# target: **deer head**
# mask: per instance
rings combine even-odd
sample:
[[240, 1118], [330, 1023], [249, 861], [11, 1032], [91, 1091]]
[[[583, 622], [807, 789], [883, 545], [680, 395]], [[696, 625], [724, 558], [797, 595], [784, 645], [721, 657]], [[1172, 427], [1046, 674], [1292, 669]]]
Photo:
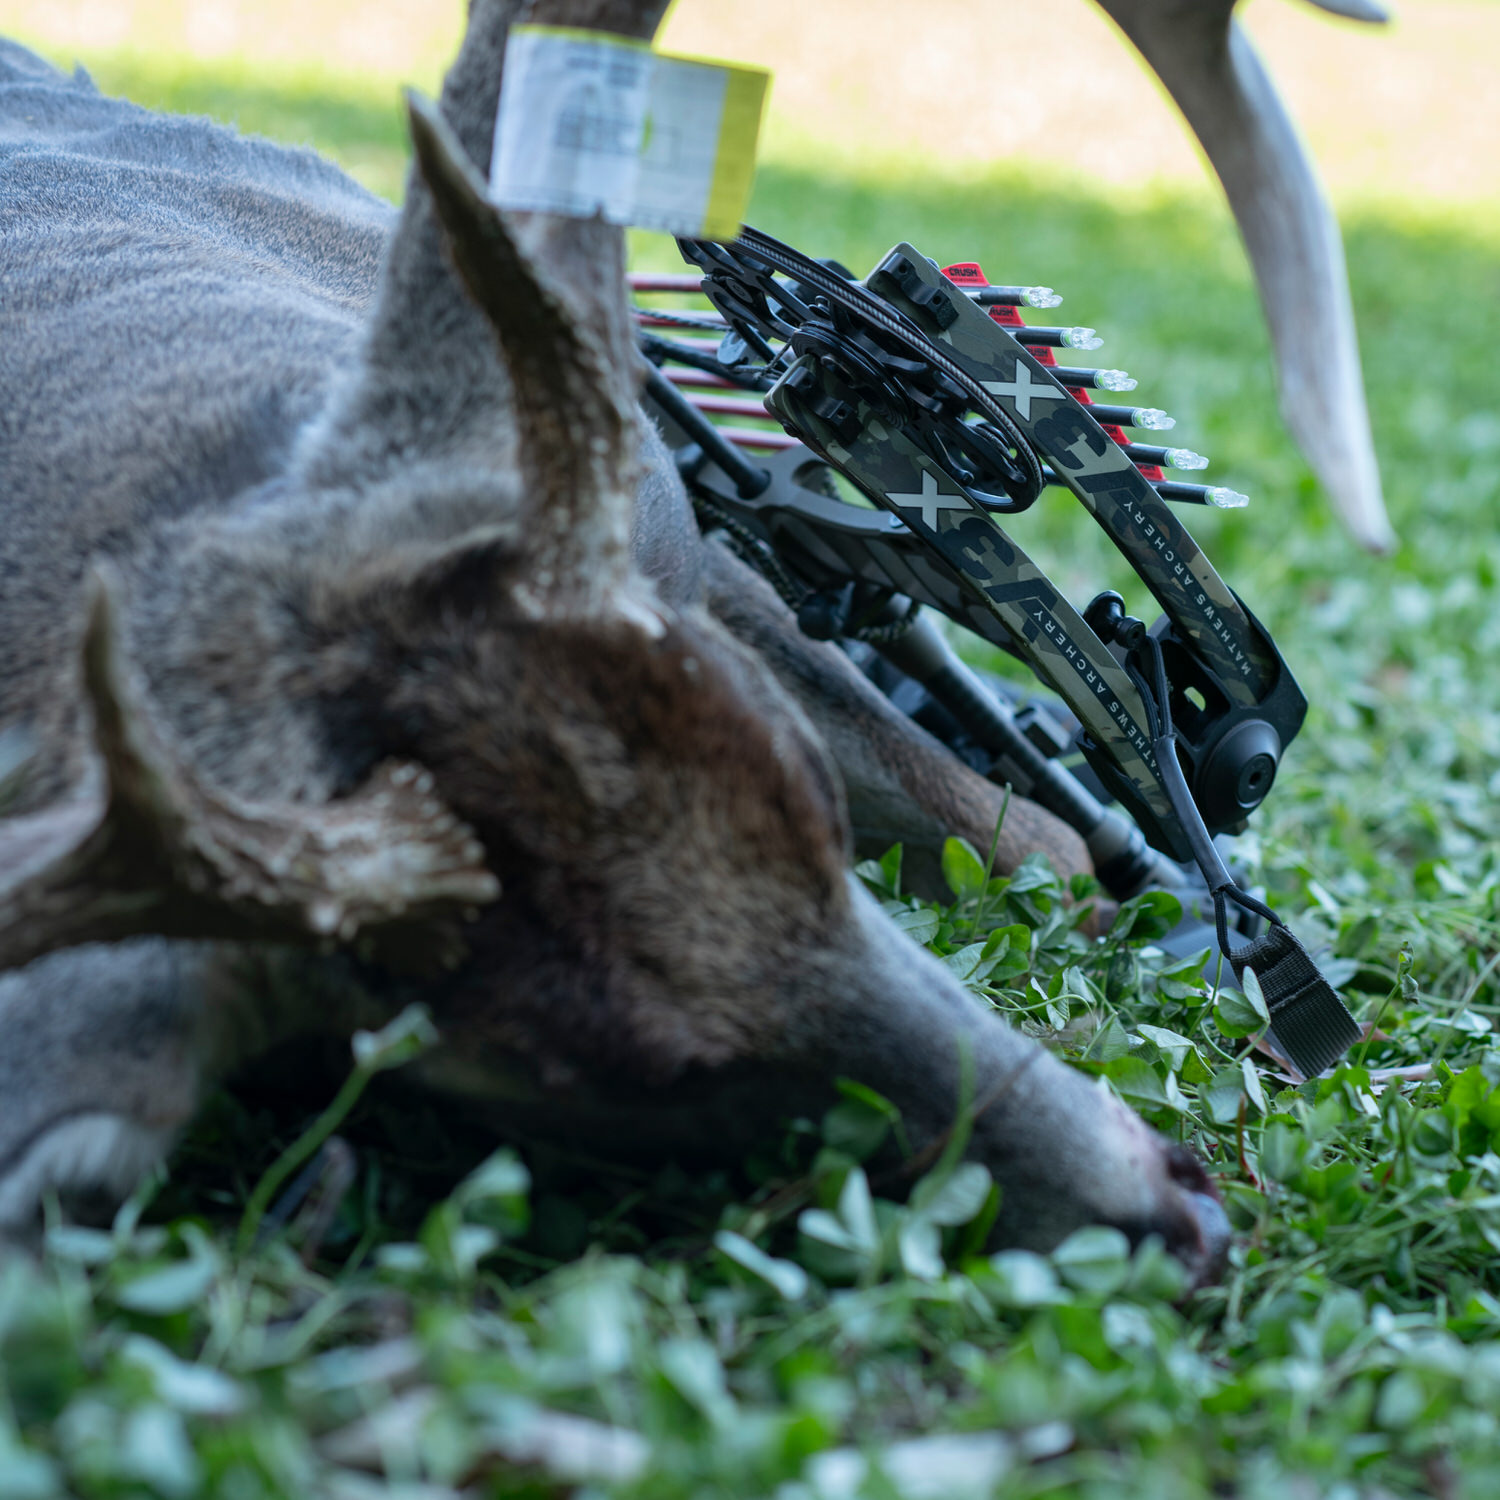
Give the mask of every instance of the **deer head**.
[[[1202, 1171], [1097, 1088], [979, 1010], [950, 975], [897, 931], [850, 876], [842, 788], [822, 743], [761, 662], [694, 604], [670, 604], [632, 566], [628, 544], [637, 471], [634, 381], [620, 231], [600, 223], [505, 216], [487, 203], [476, 164], [486, 149], [509, 5], [480, 3], [441, 108], [411, 102], [416, 171], [361, 357], [286, 476], [230, 516], [198, 521], [163, 569], [150, 558], [97, 587], [80, 664], [94, 723], [95, 772], [73, 803], [3, 825], [0, 956], [14, 964], [53, 947], [142, 931], [375, 947], [375, 954], [448, 951], [452, 916], [489, 900], [463, 933], [470, 955], [449, 979], [424, 986], [448, 1043], [427, 1072], [431, 1083], [480, 1102], [505, 1094], [519, 1058], [535, 1103], [649, 1133], [668, 1096], [722, 1104], [732, 1080], [756, 1121], [823, 1092], [840, 1073], [860, 1078], [895, 1099], [916, 1142], [934, 1142], [952, 1125], [969, 1068], [976, 1114], [971, 1144], [1005, 1185], [1002, 1228], [1012, 1239], [1043, 1245], [1089, 1220], [1159, 1235], [1203, 1271], [1221, 1250], [1223, 1225]], [[537, 18], [650, 34], [659, 4], [583, 0], [535, 9]], [[200, 720], [227, 713], [237, 732], [207, 744]]]

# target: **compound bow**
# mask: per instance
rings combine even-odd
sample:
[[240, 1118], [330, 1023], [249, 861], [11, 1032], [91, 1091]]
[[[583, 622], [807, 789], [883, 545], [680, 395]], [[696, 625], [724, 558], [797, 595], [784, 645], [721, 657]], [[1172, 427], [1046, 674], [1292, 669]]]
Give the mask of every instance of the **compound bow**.
[[[1179, 861], [1197, 865], [1212, 900], [1218, 945], [1237, 973], [1256, 971], [1281, 1049], [1309, 1077], [1331, 1065], [1360, 1034], [1348, 1012], [1284, 922], [1234, 881], [1213, 839], [1237, 831], [1270, 790], [1282, 752], [1301, 727], [1307, 703], [1268, 632], [1220, 577], [1167, 502], [1243, 505], [1233, 490], [1168, 481], [1162, 467], [1201, 467], [1197, 454], [1136, 443], [1125, 429], [1166, 429], [1172, 420], [1153, 408], [1098, 404], [1089, 392], [1133, 389], [1124, 372], [1058, 366], [1054, 350], [1098, 347], [1091, 329], [1026, 327], [1017, 308], [1057, 305], [1049, 289], [991, 286], [975, 263], [941, 269], [908, 244], [897, 245], [863, 281], [746, 226], [737, 242], [678, 241], [701, 277], [637, 277], [639, 290], [701, 291], [716, 312], [688, 316], [642, 308], [642, 347], [651, 365], [646, 392], [706, 526], [720, 526], [793, 606], [807, 634], [861, 644], [923, 687], [989, 760], [986, 771], [1070, 822], [1086, 839], [1103, 885], [1118, 897], [1185, 880]], [[1164, 610], [1149, 629], [1106, 592], [1078, 612], [996, 519], [1025, 512], [1049, 484], [1070, 489], [1128, 561]], [[1130, 824], [1055, 759], [1071, 741], [1046, 713], [1016, 714], [961, 662], [920, 610], [926, 604], [1026, 662], [1078, 719], [1076, 746], [1103, 787], [1135, 820]], [[1241, 949], [1230, 942], [1231, 909], [1270, 924]], [[764, 417], [769, 412], [785, 433], [717, 427], [711, 416]], [[835, 471], [874, 509], [841, 497]], [[681, 329], [709, 330], [717, 341], [684, 337]]]

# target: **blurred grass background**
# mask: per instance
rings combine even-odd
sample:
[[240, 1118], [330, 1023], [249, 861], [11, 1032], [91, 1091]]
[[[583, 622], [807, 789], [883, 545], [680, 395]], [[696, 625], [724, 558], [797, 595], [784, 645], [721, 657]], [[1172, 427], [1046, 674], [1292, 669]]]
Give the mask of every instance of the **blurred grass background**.
[[[677, 0], [664, 31], [665, 46], [763, 64], [777, 75], [765, 152], [775, 162], [811, 155], [861, 173], [899, 161], [923, 175], [1013, 158], [1086, 183], [1137, 191], [1144, 182], [1170, 181], [1200, 190], [1203, 178], [1194, 149], [1150, 80], [1089, 0], [925, 0], [919, 8], [883, 0], [758, 0]], [[463, 0], [370, 0], [49, 0], [0, 0], [0, 28], [63, 61], [81, 57], [106, 83], [176, 107], [199, 107], [203, 98], [249, 128], [299, 136], [311, 121], [306, 102], [318, 94], [344, 105], [348, 144], [376, 148], [354, 167], [387, 192], [399, 181], [399, 141], [372, 118], [393, 108], [399, 83], [434, 89], [463, 29]], [[1336, 22], [1306, 6], [1256, 0], [1242, 9], [1340, 199], [1497, 205], [1500, 189], [1491, 154], [1500, 124], [1500, 94], [1490, 86], [1500, 47], [1500, 9], [1489, 0], [1409, 0], [1389, 31]], [[373, 116], [356, 126], [356, 103], [368, 104]]]
[[[1500, 7], [1488, 0], [1407, 0], [1394, 28], [1363, 28], [1281, 0], [1253, 0], [1244, 14], [1316, 152], [1344, 222], [1374, 423], [1390, 507], [1405, 544], [1394, 560], [1361, 557], [1335, 526], [1278, 419], [1263, 323], [1233, 223], [1177, 117], [1130, 51], [1086, 0], [928, 0], [919, 8], [883, 0], [679, 1], [665, 29], [668, 47], [765, 63], [777, 74], [751, 219], [804, 249], [864, 269], [899, 238], [944, 261], [979, 258], [995, 280], [1049, 283], [1065, 293], [1067, 320], [1097, 326], [1107, 339], [1099, 358], [1137, 375], [1141, 398], [1178, 416], [1174, 440], [1212, 455], [1211, 478], [1252, 493], [1248, 512], [1192, 517], [1214, 561], [1273, 629], [1315, 706], [1287, 769], [1304, 795], [1281, 795], [1272, 814], [1306, 863], [1356, 879], [1395, 859], [1409, 867], [1495, 834], [1494, 793], [1500, 792], [1500, 601], [1495, 509], [1500, 482], [1500, 181], [1492, 157], [1500, 131]], [[399, 85], [435, 90], [462, 30], [463, 6], [404, 0], [64, 0], [50, 5], [0, 0], [0, 28], [65, 64], [81, 59], [103, 87], [159, 108], [203, 113], [329, 153], [375, 191], [398, 198], [406, 162]], [[1142, 594], [1101, 534], [1055, 492], [1014, 530], [1079, 600], [1112, 585], [1143, 609]], [[635, 249], [641, 263], [676, 264], [669, 241], [641, 235]]]

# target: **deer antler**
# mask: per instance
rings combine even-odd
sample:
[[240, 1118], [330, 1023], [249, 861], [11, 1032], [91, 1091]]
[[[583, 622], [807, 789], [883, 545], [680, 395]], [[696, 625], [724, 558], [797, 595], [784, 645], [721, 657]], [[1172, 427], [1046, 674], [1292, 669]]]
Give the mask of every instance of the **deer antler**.
[[83, 649], [83, 683], [93, 711], [97, 758], [93, 787], [72, 804], [0, 823], [0, 968], [20, 966], [56, 948], [139, 935], [284, 941], [369, 940], [383, 956], [404, 964], [451, 960], [458, 950], [450, 922], [469, 907], [494, 900], [500, 889], [473, 834], [430, 796], [430, 779], [419, 767], [387, 764], [353, 797], [323, 805], [246, 803], [209, 787], [176, 755], [154, 723], [119, 649], [110, 584], [96, 573]]
[[[1235, 0], [1098, 0], [1150, 64], [1198, 137], [1223, 184], [1255, 270], [1275, 347], [1284, 419], [1356, 540], [1374, 551], [1388, 550], [1396, 542], [1384, 505], [1366, 405], [1341, 237], [1310, 158], [1262, 62], [1232, 14]], [[1366, 21], [1384, 20], [1383, 8], [1366, 0], [1313, 0], [1323, 8]]]

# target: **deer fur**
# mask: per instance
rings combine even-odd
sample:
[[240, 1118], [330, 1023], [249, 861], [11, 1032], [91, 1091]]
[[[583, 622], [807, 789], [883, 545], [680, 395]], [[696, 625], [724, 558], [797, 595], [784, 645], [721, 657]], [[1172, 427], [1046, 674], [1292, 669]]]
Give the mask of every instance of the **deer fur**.
[[[620, 231], [601, 223], [499, 215], [481, 196], [513, 0], [478, 0], [439, 107], [412, 104], [417, 160], [398, 216], [317, 157], [109, 100], [10, 43], [0, 47], [0, 730], [19, 725], [38, 749], [0, 828], [0, 1029], [0, 1228], [23, 1228], [46, 1190], [124, 1192], [225, 1073], [288, 1038], [347, 1033], [421, 997], [444, 1037], [416, 1077], [493, 1121], [652, 1151], [738, 1150], [854, 1076], [893, 1099], [919, 1149], [951, 1128], [970, 1067], [978, 1110], [970, 1148], [1002, 1182], [1001, 1236], [1041, 1246], [1090, 1221], [1161, 1237], [1202, 1275], [1223, 1251], [1224, 1223], [1203, 1170], [1099, 1088], [995, 1020], [891, 924], [848, 871], [856, 832], [933, 854], [950, 830], [987, 840], [1000, 796], [889, 707], [833, 649], [808, 643], [760, 580], [698, 534], [661, 442], [638, 413]], [[538, 0], [532, 17], [650, 36], [662, 7], [630, 0]], [[1077, 839], [1039, 809], [1011, 807], [1000, 863], [1046, 847], [1065, 871], [1088, 867]]]

